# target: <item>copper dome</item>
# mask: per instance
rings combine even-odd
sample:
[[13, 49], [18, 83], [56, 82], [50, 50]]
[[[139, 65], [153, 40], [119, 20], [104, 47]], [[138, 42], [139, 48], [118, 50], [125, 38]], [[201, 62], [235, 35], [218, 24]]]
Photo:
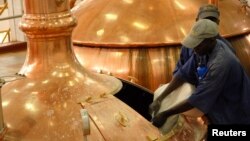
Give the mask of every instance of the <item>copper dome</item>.
[[[229, 37], [238, 38], [238, 35], [245, 35], [249, 33], [250, 15], [241, 9], [242, 4], [237, 0], [228, 0], [224, 1], [212, 0], [160, 0], [84, 0], [71, 10], [78, 20], [78, 24], [74, 30], [72, 35], [75, 53], [81, 64], [87, 68], [99, 72], [112, 74], [117, 77], [133, 81], [151, 90], [155, 90], [160, 84], [170, 81], [172, 76], [172, 72], [179, 57], [179, 52], [180, 42], [188, 32], [195, 20], [197, 12], [200, 6], [209, 3], [218, 4], [221, 13], [220, 32], [222, 36], [229, 38]], [[247, 55], [248, 46], [243, 50], [234, 45], [237, 51]], [[246, 68], [250, 70], [248, 63], [243, 63]], [[240, 60], [246, 59], [239, 56]]]

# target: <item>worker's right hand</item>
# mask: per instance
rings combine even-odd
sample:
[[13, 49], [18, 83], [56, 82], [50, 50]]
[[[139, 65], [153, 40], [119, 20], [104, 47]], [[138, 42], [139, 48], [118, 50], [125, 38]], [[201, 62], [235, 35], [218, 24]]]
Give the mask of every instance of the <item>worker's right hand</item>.
[[168, 111], [163, 111], [165, 112], [162, 112], [154, 116], [151, 121], [153, 125], [159, 128], [163, 126], [163, 125], [166, 121], [167, 119], [170, 115]]
[[158, 100], [156, 100], [152, 102], [149, 107], [149, 113], [152, 115], [154, 112], [155, 114], [159, 111], [161, 104], [162, 103]]

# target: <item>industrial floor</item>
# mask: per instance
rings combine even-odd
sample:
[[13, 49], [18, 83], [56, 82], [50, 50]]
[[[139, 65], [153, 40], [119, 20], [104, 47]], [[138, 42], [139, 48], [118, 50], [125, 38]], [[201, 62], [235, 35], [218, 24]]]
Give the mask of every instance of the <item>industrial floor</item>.
[[7, 52], [1, 53], [0, 51], [0, 77], [3, 76], [12, 75], [18, 72], [21, 68], [25, 60], [26, 52], [26, 50], [21, 51]]

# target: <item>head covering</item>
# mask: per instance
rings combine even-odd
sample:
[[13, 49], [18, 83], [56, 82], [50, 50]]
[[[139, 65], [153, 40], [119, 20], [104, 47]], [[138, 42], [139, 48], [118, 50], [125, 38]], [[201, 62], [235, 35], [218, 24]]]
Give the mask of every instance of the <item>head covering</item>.
[[220, 13], [218, 9], [215, 5], [210, 4], [206, 4], [208, 5], [205, 5], [201, 7], [200, 8], [198, 12], [197, 19], [203, 19], [209, 17], [213, 17], [217, 19], [219, 19]]
[[218, 25], [214, 22], [210, 20], [206, 19], [200, 19], [195, 23], [191, 29], [190, 33], [186, 36], [182, 42], [182, 46], [183, 45], [188, 48], [194, 48], [198, 46], [204, 39], [214, 37], [218, 35]]

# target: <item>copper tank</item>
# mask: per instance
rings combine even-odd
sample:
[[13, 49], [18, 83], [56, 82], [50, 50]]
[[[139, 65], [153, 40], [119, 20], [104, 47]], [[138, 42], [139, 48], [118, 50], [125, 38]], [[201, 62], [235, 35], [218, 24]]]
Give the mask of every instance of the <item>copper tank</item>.
[[242, 11], [241, 6], [243, 5], [237, 0], [227, 0], [223, 1], [213, 0], [153, 0], [84, 0], [71, 10], [78, 20], [78, 25], [73, 31], [72, 35], [75, 53], [81, 64], [93, 71], [113, 75], [123, 79], [129, 80], [153, 91], [161, 84], [171, 81], [173, 70], [179, 57], [180, 42], [189, 31], [195, 20], [199, 7], [205, 4], [210, 3], [217, 5], [221, 13], [220, 34], [229, 39], [236, 49], [238, 57], [250, 75], [249, 51], [250, 47], [248, 34], [250, 30], [250, 22], [249, 11]]
[[[158, 130], [136, 112], [113, 96], [116, 93], [121, 89], [122, 83], [114, 77], [103, 74], [95, 74], [83, 68], [77, 60], [71, 48], [71, 33], [76, 24], [76, 20], [72, 16], [69, 10], [68, 0], [24, 0], [24, 14], [21, 21], [20, 27], [22, 31], [26, 33], [28, 50], [25, 62], [18, 75], [25, 75], [25, 77], [10, 83], [5, 84], [2, 90], [3, 117], [6, 131], [0, 137], [2, 140], [11, 141], [77, 141], [87, 140], [84, 135], [89, 134], [87, 139], [101, 141], [105, 140], [114, 141], [132, 140], [137, 139], [146, 140], [146, 135], [150, 134], [157, 137], [159, 134]], [[80, 112], [84, 108], [89, 112], [90, 128], [90, 132], [84, 128], [87, 124], [83, 122]], [[123, 127], [121, 124], [128, 118], [129, 120], [129, 128]], [[118, 119], [114, 120], [114, 115], [118, 115]], [[135, 133], [130, 133], [134, 130], [138, 131]], [[118, 133], [111, 133], [116, 130]], [[121, 135], [119, 131], [124, 131]]]

